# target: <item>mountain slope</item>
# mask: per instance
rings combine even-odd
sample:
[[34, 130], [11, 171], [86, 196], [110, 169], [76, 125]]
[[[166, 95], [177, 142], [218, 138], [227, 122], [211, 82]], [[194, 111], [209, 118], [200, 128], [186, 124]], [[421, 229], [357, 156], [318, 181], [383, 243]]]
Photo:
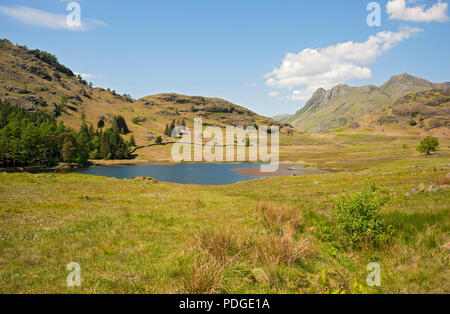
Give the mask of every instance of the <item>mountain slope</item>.
[[55, 56], [38, 50], [30, 50], [26, 47], [13, 45], [7, 40], [0, 40], [0, 99], [20, 105], [30, 111], [42, 111], [55, 116], [71, 128], [78, 129], [81, 125], [83, 116], [87, 123], [96, 126], [99, 119], [104, 118], [108, 127], [111, 123], [114, 115], [122, 115], [126, 120], [131, 132], [129, 136], [133, 135], [138, 145], [144, 145], [151, 144], [157, 136], [163, 136], [165, 126], [174, 120], [180, 124], [184, 119], [187, 126], [192, 126], [194, 117], [202, 117], [205, 124], [222, 126], [231, 125], [239, 125], [248, 126], [254, 124], [266, 126], [279, 125], [282, 133], [292, 133], [293, 129], [290, 125], [281, 124], [274, 120], [257, 114], [245, 108], [220, 99], [195, 96], [187, 96], [175, 94], [163, 94], [148, 96], [138, 100], [134, 100], [128, 95], [119, 95], [113, 91], [100, 88], [93, 88], [80, 77], [75, 75], [71, 70], [59, 63]]
[[335, 87], [330, 90], [318, 89], [312, 97], [303, 108], [287, 121], [299, 129], [311, 132], [324, 132], [344, 127], [345, 126], [352, 128], [358, 127], [360, 118], [369, 115], [376, 115], [384, 107], [392, 104], [398, 98], [409, 93], [416, 92], [420, 92], [433, 89], [450, 89], [450, 83], [432, 83], [427, 80], [415, 77], [408, 74], [401, 74], [403, 75], [394, 76], [387, 82], [379, 87], [372, 85], [357, 87], [352, 87], [342, 84]]

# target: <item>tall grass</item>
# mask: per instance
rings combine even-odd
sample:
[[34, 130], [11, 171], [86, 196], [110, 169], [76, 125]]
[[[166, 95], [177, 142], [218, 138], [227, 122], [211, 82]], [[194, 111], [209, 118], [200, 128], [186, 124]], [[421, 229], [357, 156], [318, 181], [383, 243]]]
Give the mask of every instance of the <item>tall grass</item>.
[[450, 176], [446, 175], [448, 176], [441, 176], [437, 177], [434, 181], [435, 184], [439, 186], [448, 185], [450, 185]]
[[192, 294], [218, 294], [222, 288], [221, 284], [224, 272], [227, 266], [227, 264], [223, 262], [205, 255], [202, 255], [195, 259], [193, 264], [188, 273], [179, 280], [178, 285], [181, 293]]

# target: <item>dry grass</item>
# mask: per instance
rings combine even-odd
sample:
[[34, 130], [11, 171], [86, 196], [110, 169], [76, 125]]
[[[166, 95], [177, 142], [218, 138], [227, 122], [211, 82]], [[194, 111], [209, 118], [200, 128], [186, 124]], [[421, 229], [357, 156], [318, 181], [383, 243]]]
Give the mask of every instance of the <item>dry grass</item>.
[[[253, 238], [253, 242], [251, 246], [254, 248], [253, 253], [256, 260], [262, 264], [271, 266], [276, 265], [295, 265], [300, 259], [308, 257], [312, 255], [313, 251], [310, 237], [305, 237], [297, 241], [297, 232], [301, 223], [302, 218], [300, 213], [296, 210], [270, 204], [263, 202], [259, 202], [256, 207], [256, 211], [257, 215], [269, 232]], [[270, 233], [275, 229], [276, 233]]]
[[236, 230], [231, 226], [226, 226], [224, 227], [220, 227], [214, 231], [204, 231], [197, 237], [196, 242], [198, 246], [208, 254], [212, 256], [219, 261], [225, 262], [231, 258], [233, 258], [240, 254], [243, 244]]
[[222, 288], [221, 283], [227, 264], [221, 261], [202, 255], [195, 260], [189, 273], [185, 276], [181, 278], [179, 285], [179, 289], [181, 293], [192, 294], [218, 294]]
[[301, 221], [301, 215], [298, 211], [291, 209], [285, 208], [281, 206], [277, 206], [264, 202], [259, 202], [256, 208], [256, 212], [259, 218], [264, 224], [269, 229], [278, 227], [284, 230], [284, 232], [295, 232], [300, 225]]
[[436, 178], [434, 182], [435, 182], [436, 185], [441, 186], [446, 185], [450, 185], [450, 176], [448, 175], [446, 176], [440, 176]]
[[290, 266], [295, 265], [302, 259], [312, 256], [314, 252], [311, 239], [307, 237], [297, 241], [289, 235], [284, 235], [268, 234], [255, 239], [253, 245], [254, 250], [253, 252], [255, 260], [260, 263], [267, 266], [284, 265]]

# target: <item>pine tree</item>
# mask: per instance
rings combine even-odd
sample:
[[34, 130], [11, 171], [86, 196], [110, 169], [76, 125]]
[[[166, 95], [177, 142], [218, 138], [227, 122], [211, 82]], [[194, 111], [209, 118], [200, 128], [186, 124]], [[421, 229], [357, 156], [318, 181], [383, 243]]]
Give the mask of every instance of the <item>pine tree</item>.
[[172, 133], [175, 128], [175, 120], [173, 120], [169, 128], [169, 135], [167, 136], [171, 137], [172, 135]]
[[164, 135], [168, 136], [169, 138], [170, 136], [169, 124], [168, 126], [166, 123], [165, 132], [164, 130]]
[[136, 143], [135, 139], [133, 135], [131, 135], [130, 140], [130, 144], [132, 147], [136, 147]]
[[103, 119], [100, 119], [97, 124], [97, 126], [99, 129], [103, 129], [105, 125], [105, 123]]
[[64, 162], [75, 162], [77, 157], [76, 154], [76, 148], [75, 139], [73, 135], [71, 134], [67, 134], [64, 139], [62, 151], [61, 150], [62, 157]]

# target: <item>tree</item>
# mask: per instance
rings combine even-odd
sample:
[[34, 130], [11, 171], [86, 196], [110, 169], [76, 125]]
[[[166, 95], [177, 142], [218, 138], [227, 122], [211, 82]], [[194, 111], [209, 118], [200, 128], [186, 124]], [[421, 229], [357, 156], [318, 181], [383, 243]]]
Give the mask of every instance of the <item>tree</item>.
[[75, 137], [71, 134], [67, 134], [64, 139], [62, 151], [62, 157], [64, 162], [75, 162], [77, 158], [77, 154], [76, 141]]
[[158, 136], [155, 141], [155, 144], [159, 145], [162, 144], [163, 141], [161, 136]]
[[120, 134], [127, 134], [130, 132], [127, 125], [125, 120], [122, 116], [118, 115], [119, 116], [115, 116], [113, 120], [112, 127], [115, 130]]
[[170, 137], [170, 134], [169, 125], [166, 125], [165, 129], [164, 134], [165, 135], [169, 137]]
[[98, 122], [97, 126], [99, 129], [103, 129], [105, 127], [105, 123], [103, 119], [100, 119]]
[[132, 147], [136, 147], [136, 143], [135, 139], [133, 135], [131, 135], [130, 140], [130, 144]]
[[428, 136], [421, 142], [417, 149], [418, 151], [422, 153], [427, 153], [425, 154], [430, 155], [432, 151], [433, 152], [437, 151], [439, 146], [439, 142], [437, 138], [429, 136]]
[[168, 136], [171, 137], [172, 135], [172, 133], [175, 128], [175, 120], [173, 120], [169, 128], [169, 132]]

